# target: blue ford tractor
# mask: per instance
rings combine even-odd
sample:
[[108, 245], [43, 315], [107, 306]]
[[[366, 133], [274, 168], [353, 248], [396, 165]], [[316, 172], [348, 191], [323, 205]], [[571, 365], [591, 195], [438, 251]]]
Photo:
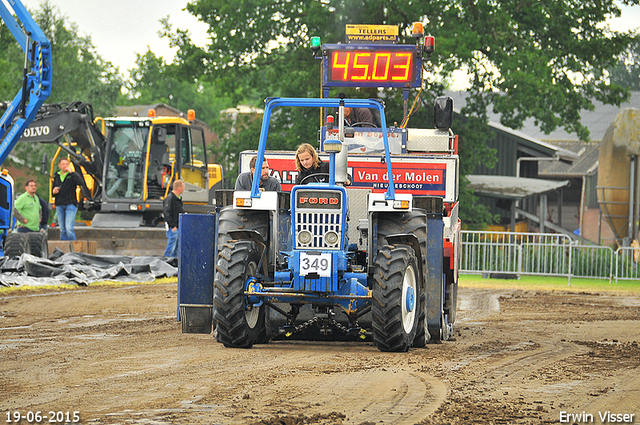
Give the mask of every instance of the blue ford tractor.
[[[458, 279], [448, 279], [443, 264], [444, 215], [443, 197], [396, 193], [394, 166], [403, 155], [391, 155], [383, 105], [376, 100], [272, 98], [266, 102], [256, 164], [261, 164], [267, 154], [267, 139], [270, 118], [274, 110], [281, 107], [337, 108], [339, 125], [334, 137], [322, 140], [322, 154], [329, 157], [328, 183], [293, 184], [289, 192], [264, 192], [259, 190], [260, 173], [255, 173], [251, 191], [218, 191], [216, 215], [185, 214], [181, 216], [181, 234], [178, 306], [183, 332], [210, 332], [213, 323], [217, 340], [228, 347], [247, 348], [274, 338], [293, 338], [297, 335], [309, 335], [358, 339], [372, 339], [379, 350], [394, 352], [405, 352], [411, 347], [423, 347], [430, 340], [446, 340], [452, 332]], [[371, 108], [379, 113], [384, 150], [376, 157], [375, 166], [383, 167], [378, 175], [386, 191], [363, 190], [346, 186], [348, 172], [363, 174], [349, 166], [344, 124], [344, 108]], [[453, 227], [460, 228], [456, 215]], [[443, 137], [453, 140], [447, 131]], [[457, 151], [453, 161], [457, 165]], [[453, 172], [450, 178], [458, 180]]]

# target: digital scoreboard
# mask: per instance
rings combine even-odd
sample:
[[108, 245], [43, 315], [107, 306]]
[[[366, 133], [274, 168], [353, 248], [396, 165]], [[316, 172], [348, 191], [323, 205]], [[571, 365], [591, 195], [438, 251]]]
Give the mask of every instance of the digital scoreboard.
[[420, 46], [402, 45], [378, 45], [356, 44], [339, 45], [323, 45], [323, 85], [329, 87], [333, 86], [340, 87], [421, 87], [422, 50]]

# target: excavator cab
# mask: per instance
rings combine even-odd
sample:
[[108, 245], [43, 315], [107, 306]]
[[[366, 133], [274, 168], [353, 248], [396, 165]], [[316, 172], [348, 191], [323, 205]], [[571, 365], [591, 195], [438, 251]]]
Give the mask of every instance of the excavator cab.
[[146, 141], [149, 133], [149, 126], [138, 126], [131, 122], [120, 123], [116, 121], [109, 123], [109, 140], [105, 173], [106, 177], [104, 191], [104, 195], [109, 199], [143, 200], [144, 182], [142, 178], [144, 169]]
[[211, 193], [209, 181], [209, 167], [207, 163], [204, 131], [200, 128], [192, 126], [191, 122], [181, 117], [157, 117], [153, 116], [148, 118], [128, 117], [105, 118], [106, 136], [102, 211], [130, 212], [135, 211], [151, 214], [162, 211], [162, 200], [170, 193], [172, 182], [179, 178], [185, 181], [185, 190], [182, 196], [185, 204], [191, 203], [205, 206], [211, 204]]

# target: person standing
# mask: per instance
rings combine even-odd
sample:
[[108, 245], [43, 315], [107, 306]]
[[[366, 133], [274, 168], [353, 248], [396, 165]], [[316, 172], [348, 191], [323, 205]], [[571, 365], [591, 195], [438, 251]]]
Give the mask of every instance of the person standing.
[[175, 180], [172, 185], [172, 192], [167, 196], [163, 202], [163, 211], [165, 222], [167, 238], [168, 238], [167, 245], [164, 255], [166, 257], [177, 257], [178, 252], [179, 236], [178, 228], [179, 224], [179, 215], [184, 212], [181, 196], [185, 189], [185, 183], [181, 180]]
[[37, 183], [33, 180], [28, 180], [25, 184], [25, 192], [16, 199], [15, 206], [14, 215], [17, 221], [16, 231], [20, 233], [35, 232], [39, 231], [40, 223], [42, 215], [42, 210], [40, 202], [40, 198], [36, 195]]
[[76, 240], [74, 229], [75, 219], [78, 205], [76, 189], [79, 185], [83, 190], [86, 187], [83, 179], [80, 174], [70, 169], [70, 161], [66, 158], [61, 158], [58, 164], [59, 170], [54, 176], [52, 187], [52, 196], [55, 198], [54, 203], [58, 219], [58, 224], [60, 228], [60, 240], [68, 240], [72, 241]]
[[[263, 163], [260, 177], [259, 188], [260, 191], [281, 191], [281, 186], [277, 179], [269, 175], [270, 168], [267, 159], [265, 158]], [[236, 180], [235, 190], [243, 190], [247, 191], [251, 190], [257, 161], [257, 154], [250, 159], [250, 172], [241, 173]]]

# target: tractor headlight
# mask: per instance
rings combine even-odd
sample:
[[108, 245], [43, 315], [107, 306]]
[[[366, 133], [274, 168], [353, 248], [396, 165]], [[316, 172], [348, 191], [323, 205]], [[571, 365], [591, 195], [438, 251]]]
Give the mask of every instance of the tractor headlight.
[[307, 230], [303, 230], [298, 233], [297, 239], [298, 237], [298, 243], [301, 245], [309, 245], [312, 239], [312, 233]]
[[330, 231], [326, 233], [325, 233], [324, 237], [325, 243], [329, 246], [336, 246], [339, 240], [339, 234], [334, 231]]

